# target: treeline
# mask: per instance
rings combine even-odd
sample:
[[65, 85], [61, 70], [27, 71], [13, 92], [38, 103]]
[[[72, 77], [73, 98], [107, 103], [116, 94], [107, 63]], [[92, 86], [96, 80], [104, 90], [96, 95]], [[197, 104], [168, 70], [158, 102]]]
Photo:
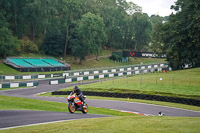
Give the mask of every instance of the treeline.
[[164, 53], [167, 55], [167, 59], [170, 65], [174, 69], [181, 69], [185, 67], [185, 66], [194, 67], [200, 67], [200, 0], [177, 0], [177, 2], [170, 8], [177, 12], [175, 13], [177, 14], [171, 14], [167, 23], [161, 24], [156, 26], [154, 31], [152, 34], [152, 38], [154, 51], [158, 53]]
[[156, 23], [161, 23], [163, 18], [156, 16], [149, 17], [147, 14], [143, 14], [140, 7], [133, 3], [122, 0], [49, 0], [0, 0], [0, 55], [4, 57], [24, 53], [34, 52], [32, 53], [42, 52], [49, 55], [56, 56], [62, 56], [66, 57], [67, 54], [74, 55], [84, 61], [85, 56], [92, 53], [98, 56], [104, 46], [114, 49], [133, 49], [140, 51], [148, 48], [148, 46], [151, 41], [151, 33], [153, 28]]
[[137, 51], [156, 51], [156, 53], [165, 54], [167, 55], [167, 59], [172, 67], [176, 69], [181, 69], [186, 64], [196, 67], [200, 66], [200, 0], [179, 0], [171, 8], [176, 11], [176, 14], [172, 14], [168, 17], [161, 17], [157, 15], [148, 16], [147, 14], [143, 13], [141, 7], [125, 0], [0, 0], [0, 56], [4, 57], [9, 56], [18, 55], [22, 53], [43, 53], [49, 55], [66, 57], [66, 55], [72, 55], [80, 59], [80, 64], [87, 54], [93, 54], [97, 57], [104, 47], [112, 49], [129, 49]]

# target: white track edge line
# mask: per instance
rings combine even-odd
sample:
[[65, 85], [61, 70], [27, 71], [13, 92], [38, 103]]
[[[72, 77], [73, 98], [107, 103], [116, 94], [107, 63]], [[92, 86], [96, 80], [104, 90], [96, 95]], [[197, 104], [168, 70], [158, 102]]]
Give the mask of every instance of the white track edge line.
[[[77, 119], [63, 120], [57, 121], [45, 122], [33, 124], [22, 125], [20, 126], [16, 126], [4, 128], [0, 128], [0, 130], [4, 130], [16, 128], [25, 127], [30, 126], [34, 126], [46, 124], [56, 123], [61, 122], [71, 121], [75, 120], [86, 119], [99, 119], [97, 118], [81, 118], [79, 119], [78, 117]], [[103, 117], [98, 117], [101, 118]]]
[[[133, 102], [122, 101], [112, 100], [101, 100], [104, 101], [113, 101], [118, 102], [129, 103], [142, 104], [146, 105], [155, 106], [165, 107], [169, 108], [182, 110], [194, 112], [200, 113], [200, 111], [196, 111], [192, 110], [179, 108], [166, 106], [162, 105], [158, 105], [145, 103]], [[89, 99], [92, 100], [100, 100], [98, 99]], [[149, 101], [151, 101], [150, 99]]]

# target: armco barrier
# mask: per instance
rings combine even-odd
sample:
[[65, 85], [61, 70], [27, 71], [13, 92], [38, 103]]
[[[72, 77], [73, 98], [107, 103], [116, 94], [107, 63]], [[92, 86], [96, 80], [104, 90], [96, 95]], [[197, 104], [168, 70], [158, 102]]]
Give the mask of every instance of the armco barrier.
[[33, 75], [11, 75], [7, 76], [3, 75], [0, 75], [0, 80], [12, 80], [23, 79], [21, 80], [26, 79], [24, 80], [31, 79], [41, 79], [48, 78], [59, 77], [63, 77], [63, 74], [41, 74], [39, 75], [35, 74]]
[[70, 71], [66, 71], [65, 73], [51, 74], [45, 74], [23, 75], [10, 75], [6, 76], [4, 75], [0, 75], [0, 80], [7, 80], [24, 79], [40, 79], [49, 78], [60, 77], [77, 76], [95, 75], [96, 74], [103, 74], [115, 72], [121, 72], [137, 70], [150, 69], [160, 69], [158, 68], [166, 69], [170, 69], [167, 64], [161, 63], [159, 64], [149, 64], [131, 65], [126, 66], [110, 67], [103, 68], [89, 69], [78, 70]]
[[[93, 96], [111, 97], [120, 98], [131, 98], [138, 99], [151, 100], [160, 101], [176, 103], [186, 104], [189, 105], [200, 106], [200, 100], [191, 99], [181, 98], [171, 97], [155, 95], [139, 94], [123, 93], [117, 93], [101, 92], [95, 92], [87, 91], [83, 91], [83, 93], [84, 95]], [[68, 91], [56, 91], [51, 93], [53, 94], [51, 95], [68, 95], [72, 92]]]
[[90, 80], [97, 79], [110, 78], [124, 76], [134, 75], [143, 73], [147, 73], [157, 71], [162, 71], [163, 68], [161, 67], [155, 68], [157, 69], [153, 68], [144, 68], [146, 67], [139, 69], [137, 68], [136, 70], [122, 71], [122, 68], [121, 71], [116, 71], [103, 74], [105, 73], [97, 73], [94, 75], [89, 75], [87, 76], [81, 75], [74, 77], [64, 79], [50, 80], [49, 84], [53, 85], [57, 84], [66, 83], [77, 81]]
[[22, 87], [29, 87], [38, 86], [39, 82], [38, 81], [34, 81], [32, 82], [26, 82], [12, 83], [6, 83], [0, 84], [0, 89], [3, 88], [9, 88]]

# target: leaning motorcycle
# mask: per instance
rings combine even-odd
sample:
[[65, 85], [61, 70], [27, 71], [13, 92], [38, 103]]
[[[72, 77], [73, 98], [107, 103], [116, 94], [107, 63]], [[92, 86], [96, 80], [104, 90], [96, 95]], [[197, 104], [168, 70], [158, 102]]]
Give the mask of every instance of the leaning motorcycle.
[[[76, 111], [82, 111], [82, 113], [86, 114], [88, 111], [88, 107], [87, 103], [82, 103], [78, 96], [77, 97], [75, 92], [74, 94], [69, 95], [68, 97], [68, 101], [69, 105], [68, 103], [68, 109], [70, 113], [74, 113]], [[83, 100], [87, 99], [86, 98], [86, 96], [83, 96]]]

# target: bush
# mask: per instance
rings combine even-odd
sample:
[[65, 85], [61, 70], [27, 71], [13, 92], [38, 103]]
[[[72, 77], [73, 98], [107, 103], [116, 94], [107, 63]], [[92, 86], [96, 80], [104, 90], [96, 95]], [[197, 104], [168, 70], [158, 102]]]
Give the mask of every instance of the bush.
[[108, 58], [111, 60], [114, 60], [115, 62], [116, 58], [116, 55], [114, 54]]
[[111, 60], [118, 61], [122, 61], [122, 57], [118, 55], [114, 54], [108, 58]]
[[25, 37], [25, 39], [24, 37], [22, 41], [21, 39], [21, 50], [25, 53], [34, 53], [38, 52], [38, 48], [36, 44], [30, 40], [28, 39], [30, 38]]

